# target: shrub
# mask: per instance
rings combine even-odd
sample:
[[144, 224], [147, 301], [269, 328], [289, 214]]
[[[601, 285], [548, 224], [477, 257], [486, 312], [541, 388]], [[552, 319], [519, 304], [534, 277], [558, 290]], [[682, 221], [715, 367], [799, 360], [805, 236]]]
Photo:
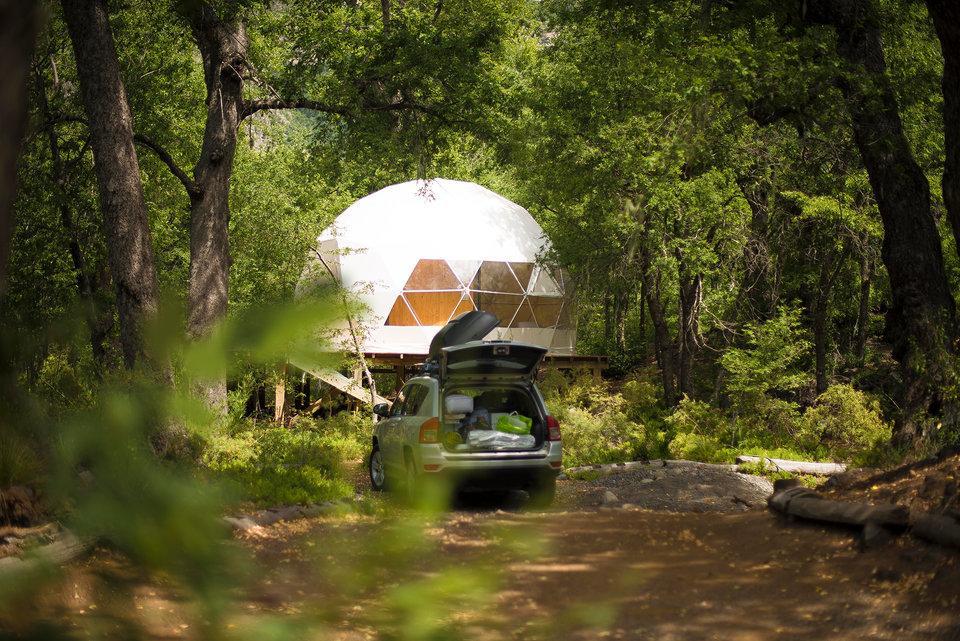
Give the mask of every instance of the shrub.
[[204, 466], [216, 476], [224, 478], [235, 485], [243, 498], [267, 504], [309, 503], [342, 497], [352, 494], [352, 486], [344, 479], [346, 475], [345, 462], [361, 455], [355, 440], [336, 433], [324, 433], [314, 429], [270, 427], [254, 427], [232, 434], [212, 437], [202, 457]]
[[673, 413], [664, 420], [674, 433], [690, 433], [708, 435], [715, 439], [720, 440], [729, 432], [729, 423], [721, 411], [704, 402], [684, 397]]
[[630, 421], [623, 413], [610, 413], [596, 414], [587, 410], [575, 407], [568, 409], [564, 416], [563, 427], [564, 462], [570, 466], [576, 466], [603, 463], [622, 462], [645, 457], [647, 439], [643, 425]]
[[668, 452], [671, 458], [712, 463], [731, 462], [736, 454], [731, 450], [724, 448], [718, 440], [705, 434], [683, 432], [675, 435], [668, 445]]
[[16, 485], [33, 485], [40, 480], [43, 468], [40, 458], [32, 446], [22, 437], [15, 433], [9, 432], [0, 432], [0, 489]]
[[761, 395], [772, 391], [789, 392], [803, 386], [810, 378], [800, 367], [800, 362], [810, 349], [810, 343], [804, 336], [799, 309], [780, 308], [778, 316], [762, 323], [746, 327], [744, 333], [747, 339], [747, 347], [729, 349], [720, 357], [720, 363], [729, 373], [728, 387], [734, 395], [745, 396]]
[[67, 353], [63, 351], [52, 351], [44, 360], [38, 375], [35, 386], [37, 395], [50, 410], [54, 416], [60, 416], [70, 409], [90, 406], [93, 398], [93, 393], [84, 380], [84, 376], [72, 362]]
[[799, 440], [804, 448], [810, 450], [824, 448], [831, 457], [844, 461], [855, 461], [890, 440], [892, 432], [891, 427], [882, 417], [879, 402], [849, 385], [833, 385], [817, 398], [816, 404], [807, 410], [800, 421]]

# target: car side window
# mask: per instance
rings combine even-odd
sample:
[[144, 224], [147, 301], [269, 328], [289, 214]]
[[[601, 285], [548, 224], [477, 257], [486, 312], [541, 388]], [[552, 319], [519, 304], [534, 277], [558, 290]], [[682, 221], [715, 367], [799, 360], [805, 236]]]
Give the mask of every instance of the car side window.
[[391, 408], [390, 416], [393, 417], [404, 415], [404, 407], [409, 394], [411, 392], [412, 386], [407, 384], [399, 393]]
[[414, 416], [419, 415], [421, 407], [422, 406], [427, 394], [427, 388], [422, 385], [413, 385], [408, 395], [403, 414], [407, 416]]

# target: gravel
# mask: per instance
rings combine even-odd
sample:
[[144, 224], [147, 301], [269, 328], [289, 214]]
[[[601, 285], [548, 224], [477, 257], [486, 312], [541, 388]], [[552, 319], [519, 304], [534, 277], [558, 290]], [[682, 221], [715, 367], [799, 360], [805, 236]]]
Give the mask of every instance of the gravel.
[[735, 512], [764, 507], [767, 498], [772, 492], [772, 483], [766, 478], [737, 472], [732, 466], [682, 461], [658, 461], [629, 467], [602, 470], [605, 475], [592, 480], [578, 479], [565, 479], [558, 482], [558, 507], [580, 509], [622, 506], [626, 504], [627, 508], [648, 509], [675, 512]]

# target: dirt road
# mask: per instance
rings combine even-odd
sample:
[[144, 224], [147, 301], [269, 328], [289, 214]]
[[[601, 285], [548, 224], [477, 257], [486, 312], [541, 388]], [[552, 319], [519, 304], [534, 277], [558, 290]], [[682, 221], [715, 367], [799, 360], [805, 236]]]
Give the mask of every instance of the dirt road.
[[[751, 508], [721, 496], [716, 502], [730, 510], [673, 511], [594, 506], [611, 487], [635, 502], [663, 493], [641, 475], [636, 478], [564, 482], [560, 493], [567, 510], [537, 513], [499, 509], [496, 503], [467, 504], [464, 509], [427, 518], [391, 510], [385, 515], [305, 519], [272, 525], [264, 536], [237, 541], [259, 562], [252, 586], [240, 596], [241, 610], [228, 618], [230, 630], [245, 630], [257, 615], [277, 615], [276, 625], [320, 624], [324, 629], [298, 638], [373, 639], [613, 639], [763, 641], [804, 639], [848, 641], [878, 640], [960, 640], [960, 555], [904, 537], [862, 552], [852, 532], [784, 522], [760, 507]], [[157, 638], [190, 638], [194, 635], [188, 607], [170, 586], [146, 582], [136, 587], [132, 611]], [[110, 558], [99, 554], [77, 569], [74, 591], [65, 601], [68, 618], [91, 617], [91, 603], [109, 602], [109, 595], [83, 590], [82, 574], [110, 572]], [[714, 488], [725, 483], [693, 473], [690, 486]], [[704, 489], [690, 498], [698, 510]]]

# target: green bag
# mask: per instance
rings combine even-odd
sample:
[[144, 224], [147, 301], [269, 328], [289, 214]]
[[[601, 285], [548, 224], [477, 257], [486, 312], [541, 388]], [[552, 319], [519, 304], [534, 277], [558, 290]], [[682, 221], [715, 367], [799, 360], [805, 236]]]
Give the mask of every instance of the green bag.
[[498, 418], [496, 426], [497, 431], [518, 435], [526, 435], [530, 433], [533, 423], [532, 419], [513, 412], [508, 415], [503, 415]]

